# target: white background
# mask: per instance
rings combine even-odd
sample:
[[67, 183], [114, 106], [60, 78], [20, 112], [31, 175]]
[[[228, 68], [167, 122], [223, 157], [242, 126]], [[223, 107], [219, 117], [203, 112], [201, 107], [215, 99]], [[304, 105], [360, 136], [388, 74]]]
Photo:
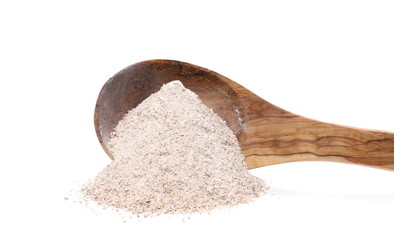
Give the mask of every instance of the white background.
[[0, 131], [1, 135], [0, 198], [0, 239], [9, 239], [267, 239], [394, 239], [394, 172], [342, 164], [317, 162], [283, 164], [252, 170], [252, 173], [268, 181], [271, 187], [268, 193], [254, 203], [225, 211], [215, 211], [210, 215], [196, 216], [185, 222], [175, 218], [159, 218], [123, 221], [118, 215], [107, 211], [92, 211], [78, 203], [63, 200], [73, 188], [91, 178], [110, 161], [98, 143], [93, 126], [93, 113], [97, 96], [104, 82], [118, 71], [138, 61], [161, 58], [185, 61], [211, 69], [236, 81], [270, 102], [292, 112], [314, 119], [346, 125], [394, 132], [393, 90], [394, 70], [394, 4], [390, 1], [348, 1], [201, 1], [0, 1]]

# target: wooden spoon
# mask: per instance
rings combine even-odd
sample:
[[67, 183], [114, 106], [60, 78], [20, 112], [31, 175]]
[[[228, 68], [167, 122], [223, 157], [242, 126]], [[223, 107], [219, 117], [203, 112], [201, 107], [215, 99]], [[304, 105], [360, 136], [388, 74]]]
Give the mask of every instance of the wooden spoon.
[[120, 71], [105, 83], [98, 97], [94, 117], [96, 133], [101, 144], [107, 154], [113, 159], [108, 143], [110, 139], [111, 132], [124, 115], [153, 93], [158, 91], [162, 85], [173, 80], [180, 80], [184, 86], [197, 94], [205, 104], [226, 121], [238, 138], [249, 169], [275, 164], [288, 162], [318, 160], [350, 163], [390, 170], [394, 170], [394, 133], [354, 128], [325, 123], [313, 120], [291, 113], [269, 103], [235, 82], [213, 71], [187, 63], [169, 60], [151, 60], [134, 64]]

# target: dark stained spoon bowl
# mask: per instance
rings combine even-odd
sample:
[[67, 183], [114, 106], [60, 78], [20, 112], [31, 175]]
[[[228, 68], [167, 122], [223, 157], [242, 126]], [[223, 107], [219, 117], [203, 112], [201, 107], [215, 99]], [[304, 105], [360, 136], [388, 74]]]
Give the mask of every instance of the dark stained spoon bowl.
[[180, 80], [184, 86], [197, 94], [205, 105], [209, 107], [225, 121], [236, 135], [240, 143], [247, 164], [250, 169], [275, 164], [288, 162], [317, 160], [350, 163], [390, 170], [394, 170], [394, 133], [341, 126], [312, 120], [286, 111], [262, 99], [247, 89], [233, 81], [211, 70], [184, 62], [169, 60], [150, 60], [134, 64], [120, 71], [107, 81], [102, 88], [97, 100], [94, 117], [95, 128], [99, 140], [106, 153], [113, 159], [108, 143], [114, 128], [127, 112], [135, 107], [153, 93], [157, 92], [163, 84], [176, 80]]

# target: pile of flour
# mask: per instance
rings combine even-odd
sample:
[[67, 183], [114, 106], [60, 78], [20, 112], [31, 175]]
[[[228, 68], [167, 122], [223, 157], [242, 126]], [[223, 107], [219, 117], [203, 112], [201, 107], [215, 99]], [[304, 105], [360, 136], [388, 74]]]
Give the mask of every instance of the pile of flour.
[[173, 81], [162, 86], [160, 91], [151, 95], [135, 108], [128, 112], [113, 131], [110, 143], [111, 151], [115, 159], [107, 166], [91, 181], [82, 188], [82, 192], [85, 197], [104, 205], [123, 209], [136, 214], [142, 214], [146, 216], [165, 214], [183, 214], [208, 212], [215, 208], [232, 206], [250, 201], [265, 191], [266, 187], [264, 181], [252, 175], [248, 171], [236, 137], [224, 121], [210, 109], [204, 105], [196, 94], [184, 87], [180, 81]]

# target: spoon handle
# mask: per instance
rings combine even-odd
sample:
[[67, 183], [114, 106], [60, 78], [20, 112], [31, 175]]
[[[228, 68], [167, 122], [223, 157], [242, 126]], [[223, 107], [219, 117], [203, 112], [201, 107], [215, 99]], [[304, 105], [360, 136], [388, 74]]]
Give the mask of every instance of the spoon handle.
[[242, 145], [247, 164], [250, 169], [273, 164], [298, 161], [311, 160], [316, 160], [331, 161], [355, 164], [379, 168], [394, 171], [394, 133], [379, 131], [361, 129], [320, 122], [296, 115], [283, 110], [261, 99], [260, 98], [257, 104], [250, 103], [248, 107], [248, 132], [247, 137]]

